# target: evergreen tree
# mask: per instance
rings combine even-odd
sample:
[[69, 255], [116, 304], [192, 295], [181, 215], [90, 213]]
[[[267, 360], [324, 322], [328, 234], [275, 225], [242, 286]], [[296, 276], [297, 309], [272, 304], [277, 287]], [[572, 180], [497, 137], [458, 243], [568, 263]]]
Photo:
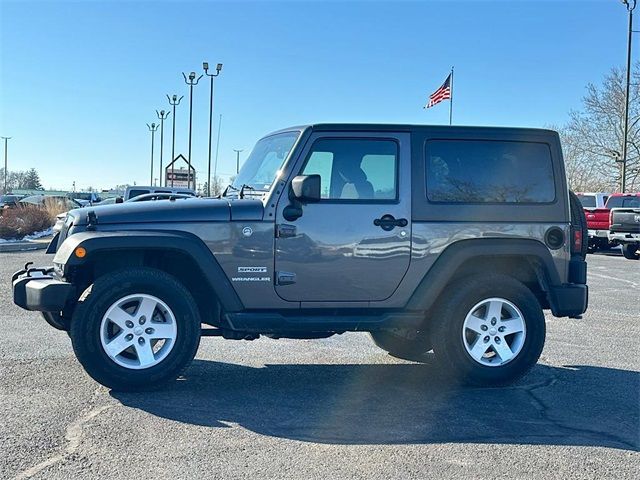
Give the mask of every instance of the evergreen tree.
[[24, 184], [23, 188], [27, 189], [38, 190], [42, 190], [43, 188], [40, 180], [39, 175], [35, 169], [32, 168], [26, 172], [24, 179]]

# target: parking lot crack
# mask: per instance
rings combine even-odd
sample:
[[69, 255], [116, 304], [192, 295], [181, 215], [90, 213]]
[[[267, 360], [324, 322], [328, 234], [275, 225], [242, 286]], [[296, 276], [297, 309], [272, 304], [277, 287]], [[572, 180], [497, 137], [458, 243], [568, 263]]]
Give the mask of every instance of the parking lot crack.
[[[97, 406], [92, 408], [79, 418], [67, 426], [65, 433], [65, 438], [67, 444], [64, 450], [25, 470], [16, 475], [15, 480], [29, 479], [43, 470], [62, 461], [76, 452], [82, 443], [83, 437], [87, 427], [87, 424], [101, 414], [118, 405], [113, 404]], [[95, 397], [99, 389], [93, 393]]]
[[595, 429], [584, 428], [568, 425], [559, 420], [557, 420], [551, 416], [552, 412], [550, 407], [548, 407], [536, 391], [554, 386], [560, 380], [554, 373], [549, 380], [540, 384], [523, 387], [531, 399], [533, 405], [539, 412], [542, 418], [556, 427], [561, 430], [586, 435], [590, 437], [594, 436], [604, 438], [610, 441], [624, 446], [632, 450], [637, 451], [639, 446], [606, 431]]

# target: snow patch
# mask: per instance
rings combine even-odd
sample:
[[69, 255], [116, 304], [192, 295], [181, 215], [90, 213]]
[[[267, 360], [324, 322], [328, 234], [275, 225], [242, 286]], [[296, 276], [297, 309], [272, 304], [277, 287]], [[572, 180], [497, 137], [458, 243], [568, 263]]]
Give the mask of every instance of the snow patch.
[[12, 243], [28, 241], [34, 240], [45, 237], [53, 235], [53, 228], [51, 227], [47, 229], [27, 235], [21, 239], [0, 239], [0, 243]]

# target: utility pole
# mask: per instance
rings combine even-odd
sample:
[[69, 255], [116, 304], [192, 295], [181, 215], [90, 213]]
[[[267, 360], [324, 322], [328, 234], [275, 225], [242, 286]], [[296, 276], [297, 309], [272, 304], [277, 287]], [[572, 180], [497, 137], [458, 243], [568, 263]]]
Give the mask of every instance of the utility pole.
[[2, 136], [0, 138], [4, 140], [4, 184], [3, 193], [6, 194], [8, 193], [7, 175], [8, 173], [8, 150], [7, 143], [8, 145], [8, 140], [12, 138], [13, 137], [8, 137]]
[[[160, 150], [160, 171], [159, 175], [160, 185], [158, 186], [162, 187], [162, 179], [164, 175], [163, 168], [163, 146], [164, 142], [163, 140], [164, 120], [169, 116], [170, 112], [165, 112], [165, 110], [160, 111], [156, 110], [156, 114], [160, 120], [160, 143], [161, 141]], [[165, 187], [166, 185], [166, 178], [165, 180]]]
[[172, 147], [171, 170], [171, 187], [175, 186], [174, 185], [174, 170], [175, 150], [175, 140], [176, 118], [176, 106], [179, 105], [181, 100], [182, 100], [183, 96], [179, 97], [175, 94], [171, 97], [167, 96], [169, 103], [173, 108], [172, 129]]
[[239, 154], [244, 150], [242, 149], [234, 149], [237, 155], [236, 167], [236, 176], [239, 172], [239, 163], [240, 165], [239, 158]]
[[214, 78], [220, 74], [223, 65], [220, 63], [217, 64], [215, 74], [209, 74], [208, 71], [209, 67], [208, 62], [203, 62], [203, 68], [207, 76], [210, 77], [210, 97], [209, 120], [209, 131], [208, 154], [207, 188], [206, 196], [211, 196], [211, 170], [212, 140], [213, 116], [214, 94]]
[[151, 168], [150, 181], [150, 185], [153, 186], [153, 174], [154, 152], [154, 138], [155, 132], [158, 128], [158, 125], [154, 123], [150, 124], [152, 125], [147, 124], [148, 129], [151, 133]]
[[[187, 171], [188, 187], [186, 188], [191, 188], [191, 168], [192, 160], [191, 156], [192, 136], [192, 123], [193, 101], [193, 87], [198, 84], [199, 80], [202, 78], [202, 74], [196, 78], [196, 73], [191, 71], [188, 77], [183, 71], [184, 82], [190, 87], [189, 110], [189, 122], [188, 145], [188, 173]], [[195, 178], [194, 180], [194, 190], [195, 188]]]
[[636, 0], [621, 0], [626, 7], [628, 12], [628, 34], [627, 55], [625, 100], [624, 125], [623, 139], [621, 192], [625, 194], [626, 188], [626, 171], [628, 152], [629, 109], [630, 97], [631, 58], [633, 25], [633, 11], [636, 6]]

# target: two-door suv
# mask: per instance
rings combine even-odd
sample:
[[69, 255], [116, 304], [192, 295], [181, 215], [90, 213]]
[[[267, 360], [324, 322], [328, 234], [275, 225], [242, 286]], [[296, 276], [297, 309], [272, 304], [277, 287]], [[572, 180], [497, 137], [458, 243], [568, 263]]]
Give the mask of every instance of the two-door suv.
[[53, 327], [68, 331], [78, 359], [93, 378], [111, 388], [129, 390], [149, 388], [178, 376], [194, 357], [202, 336], [221, 336], [228, 339], [282, 338], [315, 339], [351, 331], [370, 332], [374, 342], [392, 355], [420, 360], [430, 351], [442, 369], [459, 382], [496, 386], [514, 381], [536, 363], [545, 343], [545, 308], [557, 317], [579, 317], [587, 308], [586, 263], [587, 224], [579, 200], [568, 190], [559, 138], [556, 132], [536, 129], [350, 124], [324, 124], [283, 129], [259, 140], [234, 182], [220, 198], [180, 199], [90, 207], [71, 211], [47, 253], [55, 253], [51, 267], [26, 267], [13, 276], [14, 302], [23, 308], [40, 312]]

